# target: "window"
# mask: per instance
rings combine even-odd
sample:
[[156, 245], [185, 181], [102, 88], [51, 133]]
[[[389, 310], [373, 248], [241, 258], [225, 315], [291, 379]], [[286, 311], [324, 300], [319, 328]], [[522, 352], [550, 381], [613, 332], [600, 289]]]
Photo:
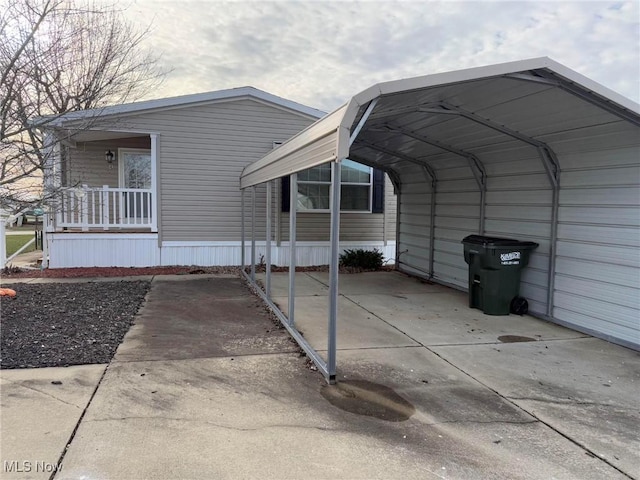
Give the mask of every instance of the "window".
[[[373, 173], [372, 168], [347, 159], [341, 162], [341, 211], [371, 212]], [[329, 211], [330, 207], [331, 164], [327, 163], [298, 173], [298, 184], [297, 211]]]

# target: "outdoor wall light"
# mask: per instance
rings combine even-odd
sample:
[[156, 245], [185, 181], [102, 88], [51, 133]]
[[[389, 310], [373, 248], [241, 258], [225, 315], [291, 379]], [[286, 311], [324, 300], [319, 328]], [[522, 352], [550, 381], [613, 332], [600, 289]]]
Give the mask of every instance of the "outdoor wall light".
[[110, 150], [108, 150], [105, 154], [105, 158], [108, 164], [111, 165], [112, 165], [115, 159], [115, 154]]

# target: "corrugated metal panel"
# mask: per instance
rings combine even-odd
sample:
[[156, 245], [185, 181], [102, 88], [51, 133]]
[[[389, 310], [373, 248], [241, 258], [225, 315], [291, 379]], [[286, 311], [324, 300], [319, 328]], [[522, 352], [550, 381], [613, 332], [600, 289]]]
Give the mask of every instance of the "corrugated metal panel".
[[[584, 329], [598, 332], [629, 344], [640, 345], [640, 229], [640, 146], [628, 147], [628, 136], [619, 150], [599, 149], [559, 157], [562, 167], [555, 290], [554, 317], [563, 322], [576, 325]], [[611, 144], [610, 139], [601, 136], [604, 145]], [[582, 143], [578, 148], [582, 150], [586, 147]], [[619, 134], [612, 134], [617, 140]]]
[[402, 270], [406, 270], [406, 267], [416, 269], [424, 275], [428, 274], [430, 262], [430, 221], [431, 196], [430, 186], [424, 172], [419, 166], [408, 164], [397, 170], [401, 180], [401, 190], [397, 199], [399, 206], [398, 231], [398, 247], [399, 257], [396, 262]]
[[430, 165], [434, 166], [438, 180], [437, 187], [435, 217], [434, 272], [434, 278], [448, 284], [456, 285], [462, 288], [466, 288], [468, 283], [468, 267], [464, 260], [463, 251], [461, 240], [469, 234], [475, 234], [479, 233], [480, 217], [480, 193], [479, 188], [470, 168], [467, 159], [449, 154], [439, 156], [430, 161]]
[[[638, 319], [637, 305], [629, 306], [624, 303], [640, 286], [637, 267], [625, 266], [624, 255], [639, 250], [640, 177], [638, 140], [639, 106], [546, 58], [529, 61], [378, 84], [355, 96], [339, 114], [345, 116], [340, 127], [353, 128], [359, 115], [372, 99], [380, 100], [351, 151], [372, 164], [390, 167], [400, 178], [402, 186], [398, 200], [398, 243], [400, 268], [424, 275], [432, 262], [436, 280], [466, 288], [467, 276], [460, 240], [468, 234], [477, 233], [480, 222], [481, 193], [467, 161], [479, 159], [487, 173], [484, 234], [537, 241], [539, 245], [522, 277], [521, 294], [528, 298], [532, 312], [547, 316], [551, 254], [558, 247], [555, 299], [556, 320], [640, 346], [638, 326], [631, 323], [631, 312]], [[427, 162], [437, 178], [434, 255], [430, 260], [430, 180], [424, 177], [414, 162]], [[549, 146], [549, 158], [558, 157], [560, 164], [559, 225], [553, 225], [558, 197], [539, 155]], [[612, 308], [602, 303], [609, 300], [588, 294], [598, 288], [612, 292], [611, 298], [619, 299]], [[558, 240], [552, 244], [557, 226]], [[600, 259], [589, 258], [602, 252]], [[628, 264], [638, 264], [637, 257]]]

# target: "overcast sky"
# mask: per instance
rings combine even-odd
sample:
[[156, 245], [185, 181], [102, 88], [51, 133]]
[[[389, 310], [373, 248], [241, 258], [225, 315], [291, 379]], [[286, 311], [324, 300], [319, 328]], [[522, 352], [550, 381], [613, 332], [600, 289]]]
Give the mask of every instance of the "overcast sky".
[[542, 56], [547, 56], [636, 101], [640, 100], [640, 0], [612, 2], [584, 1], [477, 1], [357, 2], [335, 1], [221, 2], [210, 0], [132, 0], [128, 13], [137, 23], [154, 22], [148, 44], [162, 54], [162, 64], [172, 70], [161, 89], [149, 93], [150, 99], [250, 85], [309, 106], [329, 111], [339, 106], [355, 94], [377, 82]]

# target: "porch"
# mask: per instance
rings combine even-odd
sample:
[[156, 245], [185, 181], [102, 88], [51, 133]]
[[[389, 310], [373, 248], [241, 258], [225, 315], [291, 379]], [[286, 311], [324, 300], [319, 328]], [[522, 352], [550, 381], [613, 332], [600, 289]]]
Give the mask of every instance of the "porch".
[[49, 232], [63, 233], [78, 232], [154, 233], [158, 231], [157, 184], [157, 171], [158, 143], [156, 134], [127, 131], [102, 131], [90, 130], [77, 133], [70, 138], [61, 138], [52, 156], [52, 164], [44, 180], [57, 194], [44, 221], [45, 229]]

